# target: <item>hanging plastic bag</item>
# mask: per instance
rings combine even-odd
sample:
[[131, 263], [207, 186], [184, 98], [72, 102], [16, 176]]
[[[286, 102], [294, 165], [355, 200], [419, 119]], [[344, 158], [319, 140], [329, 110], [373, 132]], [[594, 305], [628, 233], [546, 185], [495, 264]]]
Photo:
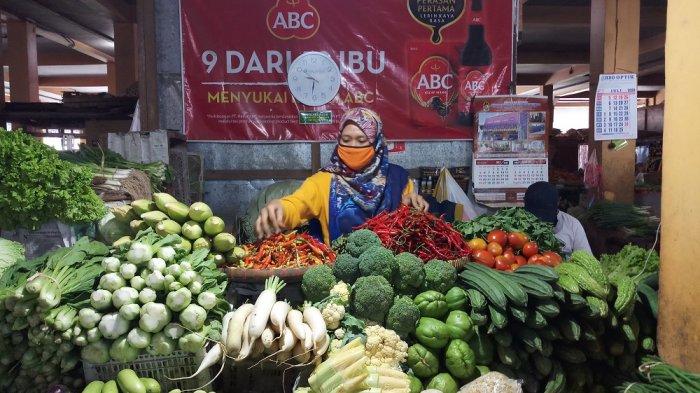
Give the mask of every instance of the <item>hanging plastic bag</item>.
[[597, 158], [597, 154], [595, 148], [593, 150], [584, 166], [584, 184], [587, 189], [591, 189], [598, 188], [600, 183], [600, 177], [601, 169], [598, 163]]
[[[472, 201], [453, 177], [447, 168], [443, 167], [440, 172], [440, 174], [434, 190], [433, 195], [439, 203], [446, 200], [454, 203], [458, 205], [455, 214], [455, 219], [466, 221], [474, 218], [483, 213], [485, 210]], [[461, 216], [457, 213], [461, 211]]]

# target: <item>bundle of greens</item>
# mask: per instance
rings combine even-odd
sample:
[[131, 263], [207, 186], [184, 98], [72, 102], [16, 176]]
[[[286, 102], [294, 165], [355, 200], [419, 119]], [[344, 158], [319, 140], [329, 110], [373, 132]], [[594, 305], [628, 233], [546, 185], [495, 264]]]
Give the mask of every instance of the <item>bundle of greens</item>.
[[617, 388], [619, 392], [630, 393], [666, 393], [689, 392], [696, 392], [700, 391], [700, 375], [685, 371], [663, 362], [661, 359], [654, 357], [645, 357], [639, 369], [641, 382], [629, 382]]
[[93, 175], [88, 168], [77, 166], [60, 159], [57, 152], [30, 135], [18, 131], [10, 132], [0, 129], [0, 163], [2, 167], [0, 174], [0, 229], [11, 230], [21, 227], [34, 230], [46, 222], [56, 219], [66, 223], [81, 223], [99, 220], [105, 213], [105, 207], [91, 187]]
[[80, 360], [79, 347], [95, 337], [96, 330], [80, 329], [76, 323], [78, 311], [89, 304], [89, 296], [97, 278], [103, 271], [100, 262], [109, 251], [105, 245], [82, 237], [74, 246], [57, 250], [32, 260], [20, 260], [8, 267], [0, 281], [0, 348], [7, 348], [0, 356], [0, 390], [7, 392], [44, 391], [52, 384], [61, 383], [76, 388], [82, 384], [77, 367]]
[[622, 276], [633, 278], [638, 282], [642, 280], [648, 276], [658, 272], [660, 259], [658, 253], [654, 250], [648, 250], [628, 243], [619, 253], [610, 255], [606, 254], [602, 255], [600, 260], [606, 274], [611, 278]]
[[592, 223], [596, 224], [599, 228], [612, 229], [623, 229], [629, 234], [635, 236], [644, 236], [653, 235], [656, 231], [659, 224], [659, 219], [651, 215], [648, 207], [640, 207], [630, 204], [605, 201], [599, 201], [593, 205], [584, 213], [582, 218]]
[[24, 259], [25, 253], [24, 247], [20, 244], [6, 239], [0, 238], [0, 277], [2, 277], [5, 270], [9, 267], [13, 265], [17, 262]]
[[499, 229], [509, 232], [522, 232], [528, 235], [530, 239], [536, 242], [541, 250], [547, 250], [556, 252], [560, 252], [561, 248], [561, 244], [554, 234], [552, 225], [541, 221], [535, 216], [522, 208], [514, 207], [502, 209], [492, 215], [481, 215], [472, 220], [465, 222], [456, 222], [454, 226], [466, 239], [481, 238], [485, 238], [488, 233], [494, 229]]
[[61, 152], [61, 158], [76, 164], [85, 166], [90, 168], [96, 173], [102, 173], [106, 175], [112, 175], [116, 172], [115, 169], [136, 169], [144, 172], [149, 176], [152, 188], [154, 192], [163, 191], [165, 184], [169, 182], [171, 178], [170, 168], [162, 162], [144, 163], [138, 163], [129, 161], [119, 154], [110, 150], [97, 147], [90, 147], [86, 145], [81, 145], [79, 151], [75, 152]]

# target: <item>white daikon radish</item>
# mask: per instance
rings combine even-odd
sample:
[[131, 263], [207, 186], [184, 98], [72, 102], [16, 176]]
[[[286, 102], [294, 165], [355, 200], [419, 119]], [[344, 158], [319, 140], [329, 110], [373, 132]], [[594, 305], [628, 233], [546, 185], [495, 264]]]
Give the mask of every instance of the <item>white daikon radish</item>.
[[265, 288], [258, 297], [255, 303], [255, 307], [253, 312], [248, 331], [251, 341], [255, 340], [261, 336], [269, 321], [271, 311], [276, 301], [276, 295], [286, 284], [276, 276], [268, 278], [265, 282]]
[[311, 351], [306, 349], [301, 345], [300, 344], [302, 343], [298, 343], [293, 349], [292, 354], [293, 360], [299, 363], [305, 363], [309, 361], [311, 357]]
[[284, 328], [286, 319], [291, 307], [286, 301], [277, 301], [273, 306], [270, 315], [270, 322], [273, 328], [276, 333], [281, 334]]
[[289, 311], [287, 315], [287, 325], [295, 335], [297, 339], [301, 340], [305, 340], [305, 331], [303, 328], [303, 314], [299, 311], [294, 309]]
[[328, 349], [329, 346], [331, 341], [330, 337], [327, 333], [319, 344], [314, 349], [314, 358], [319, 358], [325, 354]]
[[271, 327], [268, 326], [263, 332], [261, 336], [261, 340], [262, 344], [266, 349], [270, 348], [274, 340], [275, 335]]
[[304, 335], [303, 345], [306, 350], [311, 350], [314, 348], [314, 344], [312, 332], [311, 328], [306, 324], [302, 324], [303, 328], [305, 332]]
[[251, 350], [250, 357], [254, 359], [259, 357], [259, 356], [263, 354], [265, 348], [261, 340], [259, 339], [253, 343]]
[[312, 306], [308, 305], [304, 307], [303, 316], [303, 321], [308, 324], [312, 332], [313, 342], [315, 346], [318, 346], [321, 342], [326, 334], [326, 325], [322, 315], [319, 309]]
[[253, 314], [249, 314], [245, 321], [243, 325], [242, 334], [242, 343], [238, 355], [235, 359], [235, 361], [240, 361], [245, 360], [249, 356], [253, 346], [254, 342], [248, 333], [249, 329], [250, 321]]
[[244, 324], [249, 315], [252, 313], [254, 306], [250, 302], [242, 305], [235, 311], [229, 323], [227, 334], [225, 338], [226, 348], [226, 354], [236, 355], [240, 352], [244, 333]]
[[285, 326], [281, 336], [280, 343], [280, 349], [279, 347], [280, 352], [287, 352], [291, 351], [297, 342], [298, 341], [295, 335], [290, 328]]

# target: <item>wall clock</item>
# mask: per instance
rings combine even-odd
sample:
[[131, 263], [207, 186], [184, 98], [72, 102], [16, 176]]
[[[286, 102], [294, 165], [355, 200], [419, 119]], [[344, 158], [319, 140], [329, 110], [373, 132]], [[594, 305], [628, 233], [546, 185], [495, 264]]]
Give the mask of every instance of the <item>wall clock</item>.
[[291, 64], [288, 71], [287, 78], [288, 86], [295, 99], [303, 104], [310, 106], [321, 106], [331, 101], [337, 94], [339, 90], [341, 77], [339, 68], [335, 61], [326, 54], [321, 52], [306, 52], [295, 59]]

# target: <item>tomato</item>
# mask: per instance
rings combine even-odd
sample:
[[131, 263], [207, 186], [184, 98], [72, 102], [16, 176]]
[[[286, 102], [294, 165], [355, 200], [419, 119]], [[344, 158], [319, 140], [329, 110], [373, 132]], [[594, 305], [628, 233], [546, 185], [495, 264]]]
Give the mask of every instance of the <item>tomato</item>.
[[562, 263], [562, 258], [558, 253], [551, 251], [546, 251], [542, 253], [543, 257], [544, 257], [550, 260], [550, 264], [547, 265], [554, 267], [557, 266]]
[[523, 247], [529, 240], [528, 236], [521, 232], [513, 232], [508, 234], [508, 243], [513, 247], [518, 250], [522, 249]]
[[472, 260], [488, 267], [493, 267], [495, 262], [493, 255], [486, 250], [478, 250], [471, 255]]
[[497, 256], [501, 255], [503, 253], [503, 249], [502, 247], [499, 243], [495, 242], [490, 242], [487, 246], [487, 251], [491, 253], [494, 257]]
[[519, 256], [515, 256], [515, 265], [519, 266], [523, 266], [527, 264], [527, 260], [525, 257], [518, 255]]
[[541, 254], [534, 254], [528, 258], [527, 263], [528, 264], [542, 265], [544, 264], [543, 257]]
[[529, 258], [534, 255], [538, 253], [539, 251], [537, 243], [530, 241], [526, 243], [525, 243], [522, 249], [522, 254], [527, 258]]
[[500, 255], [502, 256], [497, 256], [495, 259], [495, 268], [498, 270], [509, 270], [511, 269], [511, 265], [504, 256]]
[[490, 243], [494, 242], [499, 244], [500, 246], [505, 247], [505, 246], [507, 242], [507, 234], [506, 232], [499, 229], [495, 229], [488, 233], [487, 237], [486, 239], [488, 243]]
[[505, 257], [509, 265], [515, 263], [516, 259], [514, 253], [510, 250], [506, 249], [503, 253], [502, 256]]
[[470, 249], [474, 251], [481, 250], [485, 250], [487, 245], [486, 241], [483, 239], [479, 238], [475, 238], [470, 240], [467, 244]]

